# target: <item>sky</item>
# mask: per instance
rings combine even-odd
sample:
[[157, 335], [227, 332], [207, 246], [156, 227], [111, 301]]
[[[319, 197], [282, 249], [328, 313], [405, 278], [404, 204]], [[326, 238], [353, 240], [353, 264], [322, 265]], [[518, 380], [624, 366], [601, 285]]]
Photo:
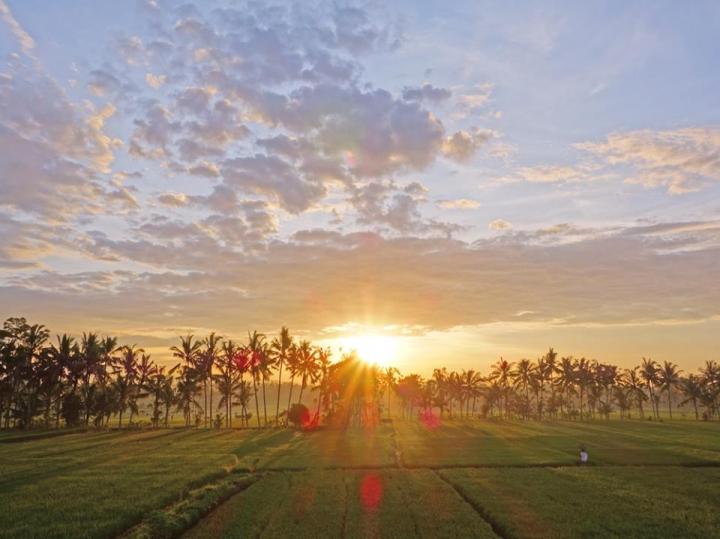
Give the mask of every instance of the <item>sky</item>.
[[536, 358], [552, 345], [559, 353], [631, 366], [645, 357], [674, 361], [688, 371], [717, 356], [720, 327], [720, 63], [720, 5], [716, 2], [353, 2], [225, 2], [0, 0], [0, 317], [24, 316], [57, 332], [98, 331], [144, 347], [163, 362], [180, 334], [216, 332], [240, 340], [251, 330], [273, 333], [286, 324], [295, 336], [346, 349], [368, 334], [391, 348], [386, 359], [405, 372], [429, 373], [435, 366], [484, 369], [498, 359]]

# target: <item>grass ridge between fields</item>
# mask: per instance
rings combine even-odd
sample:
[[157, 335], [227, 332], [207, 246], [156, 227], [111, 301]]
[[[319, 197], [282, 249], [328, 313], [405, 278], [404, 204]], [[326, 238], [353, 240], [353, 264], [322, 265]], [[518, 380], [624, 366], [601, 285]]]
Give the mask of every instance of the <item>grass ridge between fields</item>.
[[501, 524], [482, 506], [474, 500], [460, 487], [446, 477], [438, 470], [433, 470], [434, 474], [442, 481], [449, 485], [478, 515], [482, 519], [489, 524], [495, 534], [502, 539], [508, 539], [510, 536]]
[[203, 518], [231, 497], [245, 489], [261, 478], [261, 474], [251, 475], [240, 472], [231, 472], [227, 475], [184, 493], [179, 500], [163, 508], [150, 511], [142, 519], [140, 523], [118, 536], [122, 539], [170, 539], [179, 537]]

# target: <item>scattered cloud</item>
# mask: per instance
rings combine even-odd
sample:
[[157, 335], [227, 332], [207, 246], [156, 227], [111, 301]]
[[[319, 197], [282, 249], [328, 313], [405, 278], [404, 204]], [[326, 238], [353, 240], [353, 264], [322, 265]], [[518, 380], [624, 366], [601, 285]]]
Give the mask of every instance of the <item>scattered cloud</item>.
[[512, 224], [504, 219], [495, 219], [488, 224], [488, 230], [498, 231], [507, 230], [512, 228]]
[[457, 199], [451, 199], [441, 200], [437, 201], [437, 205], [442, 208], [447, 209], [474, 209], [480, 207], [480, 202], [476, 200], [463, 198]]
[[484, 130], [476, 128], [469, 131], [459, 131], [448, 137], [443, 141], [442, 152], [446, 157], [458, 162], [466, 162], [477, 152], [479, 148], [496, 136], [495, 132], [491, 130]]
[[675, 130], [643, 130], [610, 134], [604, 142], [588, 142], [575, 145], [579, 148], [604, 160], [605, 164], [611, 167], [627, 167], [626, 182], [639, 184], [648, 187], [662, 187], [672, 194], [680, 194], [697, 190], [720, 180], [720, 127], [689, 127]]

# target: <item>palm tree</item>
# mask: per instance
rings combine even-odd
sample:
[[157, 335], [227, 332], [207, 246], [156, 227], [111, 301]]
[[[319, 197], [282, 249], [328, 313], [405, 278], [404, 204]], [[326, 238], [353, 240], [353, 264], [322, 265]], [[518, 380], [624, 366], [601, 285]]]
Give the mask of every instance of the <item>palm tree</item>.
[[249, 367], [252, 377], [258, 427], [261, 427], [257, 385], [261, 375], [262, 363], [262, 357], [265, 351], [265, 335], [254, 331], [252, 333], [248, 332], [248, 340], [247, 351], [249, 355]]
[[522, 359], [518, 363], [514, 371], [509, 374], [512, 377], [514, 386], [522, 388], [524, 392], [525, 402], [525, 416], [527, 419], [527, 413], [529, 409], [529, 404], [530, 400], [529, 395], [529, 388], [535, 369], [530, 360], [526, 359]]
[[182, 412], [185, 422], [185, 426], [189, 427], [191, 423], [192, 408], [198, 406], [196, 399], [198, 391], [197, 379], [193, 371], [185, 366], [183, 366], [177, 383], [176, 394], [176, 410]]
[[699, 419], [698, 406], [698, 401], [703, 397], [703, 390], [702, 381], [698, 376], [691, 374], [685, 378], [681, 378], [679, 383], [681, 390], [686, 397], [686, 399], [680, 403], [683, 405], [689, 402], [693, 403], [696, 421]]
[[440, 417], [443, 417], [446, 405], [448, 404], [446, 396], [448, 374], [447, 370], [444, 366], [443, 368], [434, 368], [432, 378], [435, 388], [435, 403], [440, 409]]
[[400, 373], [396, 368], [392, 367], [387, 367], [381, 372], [380, 377], [381, 382], [382, 386], [387, 393], [387, 414], [389, 419], [391, 416], [391, 394], [395, 387], [397, 382], [397, 377]]
[[221, 394], [221, 400], [219, 403], [219, 407], [225, 406], [226, 428], [232, 428], [232, 408], [233, 400], [232, 396], [238, 384], [241, 375], [238, 371], [236, 364], [236, 357], [238, 353], [238, 348], [232, 340], [228, 340], [222, 344], [223, 355], [218, 358], [218, 365], [220, 373], [218, 377], [219, 390]]
[[145, 353], [144, 350], [140, 350], [140, 359], [136, 363], [136, 382], [132, 387], [129, 396], [128, 403], [130, 410], [129, 424], [132, 425], [132, 420], [135, 414], [139, 413], [138, 404], [138, 400], [148, 395], [140, 392], [146, 390], [146, 385], [151, 375], [155, 372], [156, 366], [152, 360], [150, 355]]
[[714, 360], [707, 361], [702, 371], [703, 395], [703, 401], [707, 408], [710, 418], [714, 417], [717, 413], [718, 407], [718, 400], [720, 397], [720, 364]]
[[213, 370], [219, 354], [219, 347], [222, 337], [216, 335], [215, 332], [212, 332], [202, 341], [204, 348], [201, 353], [202, 363], [202, 378], [204, 386], [204, 390], [207, 398], [207, 386], [209, 382], [209, 404], [206, 399], [205, 427], [207, 428], [208, 422], [212, 423], [213, 399]]
[[654, 389], [658, 384], [659, 381], [658, 376], [658, 367], [656, 362], [652, 359], [643, 357], [640, 372], [641, 377], [645, 382], [650, 395], [651, 404], [653, 408], [653, 412], [656, 418], [659, 418], [659, 412], [657, 409], [657, 400], [655, 396]]
[[584, 416], [584, 397], [586, 389], [590, 383], [592, 378], [592, 364], [584, 357], [575, 361], [575, 382], [579, 389], [580, 409], [580, 420], [583, 420]]
[[249, 426], [248, 425], [249, 414], [247, 408], [252, 395], [250, 384], [249, 382], [241, 379], [237, 385], [234, 395], [237, 400], [233, 403], [241, 407], [242, 420], [245, 427]]
[[289, 354], [292, 348], [293, 340], [287, 327], [283, 326], [278, 337], [274, 339], [271, 345], [271, 349], [274, 355], [275, 360], [278, 366], [278, 387], [276, 405], [276, 413], [275, 424], [279, 426], [279, 414], [280, 398], [282, 379], [282, 373], [283, 365], [287, 362]]
[[267, 428], [268, 424], [267, 406], [266, 391], [266, 382], [270, 379], [275, 362], [273, 355], [271, 355], [269, 347], [266, 343], [264, 343], [259, 358], [259, 371], [262, 388], [263, 398], [264, 424]]
[[173, 403], [175, 395], [172, 389], [173, 375], [179, 368], [181, 364], [177, 364], [166, 373], [164, 366], [151, 365], [146, 381], [142, 387], [153, 397], [152, 410], [152, 420], [153, 428], [158, 428], [160, 421], [160, 405], [165, 406], [165, 418], [164, 422], [166, 427], [168, 422], [169, 409]]
[[680, 380], [680, 372], [675, 364], [665, 360], [662, 367], [659, 371], [658, 376], [659, 387], [663, 390], [667, 392], [669, 417], [672, 419], [672, 399], [671, 397], [672, 389], [677, 386]]
[[564, 405], [570, 403], [569, 397], [574, 388], [576, 377], [576, 373], [575, 368], [576, 364], [574, 359], [571, 355], [566, 357], [562, 357], [560, 364], [557, 369], [558, 374], [557, 383], [561, 393], [561, 397], [560, 404], [561, 414], [565, 414]]
[[189, 426], [190, 416], [190, 408], [194, 406], [196, 410], [200, 406], [195, 397], [199, 390], [197, 383], [202, 377], [202, 366], [201, 351], [203, 344], [201, 340], [195, 340], [194, 335], [189, 334], [185, 337], [180, 337], [181, 342], [180, 346], [173, 346], [171, 349], [173, 356], [181, 360], [183, 364], [183, 370], [181, 378], [183, 387], [180, 407], [181, 406], [186, 419], [186, 426]]
[[[309, 341], [303, 340], [297, 345], [293, 345], [287, 358], [287, 367], [291, 374], [291, 378], [287, 409], [287, 413], [289, 413], [294, 387], [294, 380], [299, 371], [301, 358], [311, 353], [311, 345]], [[286, 427], [288, 424], [288, 419], [286, 414]]]
[[301, 376], [301, 388], [298, 400], [298, 404], [302, 404], [302, 398], [304, 390], [308, 383], [308, 381], [313, 384], [316, 382], [319, 374], [319, 368], [318, 355], [319, 349], [311, 348], [306, 352], [301, 346], [300, 351], [298, 369], [297, 374]]
[[[556, 364], [557, 354], [551, 346], [543, 358], [544, 362], [542, 367], [540, 370], [542, 378], [542, 388], [544, 388], [544, 384], [546, 381], [549, 385], [551, 390], [550, 407], [553, 408], [549, 410], [550, 415], [555, 417], [556, 411], [555, 405], [556, 401], [554, 378], [554, 374], [559, 370]], [[540, 416], [542, 417], [543, 410], [541, 406]], [[541, 388], [541, 399], [543, 395]]]
[[116, 379], [115, 384], [118, 395], [118, 404], [119, 418], [118, 427], [122, 429], [122, 420], [125, 409], [127, 409], [129, 400], [137, 377], [138, 363], [137, 355], [145, 352], [140, 348], [136, 348], [136, 345], [121, 347], [121, 355], [117, 363], [114, 367], [116, 375]]
[[324, 403], [326, 411], [329, 406], [329, 400], [333, 390], [330, 359], [331, 355], [331, 350], [328, 348], [318, 350], [319, 384], [313, 387], [317, 392], [317, 408], [314, 421], [319, 421], [321, 405]]
[[89, 423], [91, 394], [91, 377], [98, 374], [103, 359], [101, 345], [96, 334], [92, 333], [83, 333], [80, 349], [80, 358], [82, 362], [82, 380], [83, 384], [82, 388], [84, 405], [84, 422], [87, 427]]
[[501, 357], [499, 361], [492, 366], [490, 377], [492, 380], [496, 381], [501, 389], [503, 396], [503, 406], [505, 417], [508, 418], [508, 401], [509, 385], [513, 364], [505, 360]]
[[643, 400], [648, 400], [643, 388], [643, 383], [639, 374], [639, 367], [636, 367], [626, 370], [623, 376], [623, 381], [630, 392], [631, 396], [635, 397], [639, 410], [640, 416], [643, 420], [644, 418]]

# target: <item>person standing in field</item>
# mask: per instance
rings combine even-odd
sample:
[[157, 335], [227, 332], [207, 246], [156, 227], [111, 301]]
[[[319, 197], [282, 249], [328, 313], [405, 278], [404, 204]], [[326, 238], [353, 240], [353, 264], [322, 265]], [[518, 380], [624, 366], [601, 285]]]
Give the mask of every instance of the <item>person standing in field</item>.
[[588, 454], [585, 448], [581, 446], [580, 451], [580, 465], [584, 465], [588, 463]]

